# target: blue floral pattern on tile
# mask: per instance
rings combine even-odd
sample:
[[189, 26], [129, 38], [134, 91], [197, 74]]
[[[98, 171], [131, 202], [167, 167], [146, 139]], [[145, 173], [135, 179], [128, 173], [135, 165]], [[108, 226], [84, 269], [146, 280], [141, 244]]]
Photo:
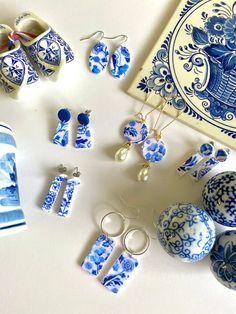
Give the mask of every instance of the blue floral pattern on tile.
[[116, 50], [112, 55], [110, 63], [110, 71], [113, 77], [114, 76], [116, 78], [122, 78], [126, 75], [128, 70], [129, 70], [131, 58], [130, 57], [130, 53], [127, 47], [121, 46], [120, 47], [116, 49]]
[[92, 73], [97, 74], [99, 74], [105, 70], [107, 66], [109, 58], [109, 54], [108, 49], [106, 44], [102, 42], [99, 42], [95, 44], [95, 45], [92, 49], [89, 58], [89, 67]]
[[52, 142], [57, 145], [59, 145], [63, 147], [66, 147], [68, 145], [69, 141], [69, 122], [59, 121], [58, 126], [54, 135], [53, 140]]
[[89, 125], [83, 126], [85, 125], [79, 125], [77, 131], [77, 135], [75, 145], [76, 148], [81, 149], [91, 149], [93, 145], [92, 138], [92, 134], [91, 129]]
[[42, 209], [45, 212], [50, 213], [52, 212], [52, 208], [55, 202], [62, 184], [62, 183], [66, 181], [67, 177], [67, 176], [62, 174], [58, 176], [53, 180], [43, 204]]
[[191, 173], [191, 177], [195, 179], [195, 180], [199, 180], [201, 179], [207, 174], [216, 166], [219, 164], [219, 163], [220, 162], [213, 157], [209, 159], [202, 164], [195, 170]]
[[160, 140], [158, 140], [154, 138], [149, 138], [143, 143], [142, 148], [142, 154], [144, 158], [148, 161], [152, 163], [157, 163], [161, 161], [165, 156], [167, 152], [167, 150], [164, 142]]
[[123, 252], [113, 265], [111, 269], [109, 270], [107, 274], [103, 279], [101, 283], [112, 292], [116, 294], [124, 284], [130, 276], [131, 274], [138, 265], [138, 260], [126, 252]]
[[185, 262], [194, 262], [203, 259], [211, 250], [215, 241], [215, 227], [212, 219], [204, 210], [194, 204], [186, 203], [172, 205], [163, 211], [160, 216], [157, 227], [157, 232], [158, 238], [162, 246], [168, 254]]
[[76, 186], [80, 185], [80, 181], [79, 178], [72, 178], [67, 181], [67, 185], [65, 190], [63, 196], [58, 215], [62, 217], [68, 217], [70, 214], [71, 210], [71, 206], [74, 193]]
[[229, 230], [231, 231], [226, 231], [218, 235], [216, 241], [215, 245], [212, 250], [210, 256], [211, 268], [217, 280], [225, 286], [233, 290], [236, 290], [236, 230]]
[[213, 219], [220, 224], [230, 227], [236, 227], [236, 172], [232, 171], [226, 171], [216, 175], [208, 181], [203, 190], [203, 203], [206, 210]]
[[130, 142], [134, 144], [139, 144], [146, 140], [146, 139], [148, 135], [148, 129], [146, 124], [138, 120], [130, 120], [126, 126], [125, 125], [124, 131], [123, 133], [125, 138]]
[[96, 240], [89, 253], [84, 260], [81, 266], [85, 271], [94, 276], [98, 275], [102, 269], [105, 263], [111, 254], [113, 250], [114, 246], [114, 241], [103, 234], [101, 234]]

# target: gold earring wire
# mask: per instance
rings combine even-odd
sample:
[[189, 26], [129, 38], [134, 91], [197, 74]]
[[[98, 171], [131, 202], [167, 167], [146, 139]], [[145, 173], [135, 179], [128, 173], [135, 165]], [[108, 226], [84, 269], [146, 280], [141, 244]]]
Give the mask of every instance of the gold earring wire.
[[147, 96], [146, 94], [146, 98], [141, 107], [141, 108], [137, 114], [134, 115], [141, 119], [141, 121], [144, 121], [145, 122], [148, 116], [160, 106], [162, 104], [159, 104], [157, 105], [144, 115], [142, 111], [143, 111], [144, 107], [147, 103], [149, 99], [152, 95], [153, 91], [151, 91]]

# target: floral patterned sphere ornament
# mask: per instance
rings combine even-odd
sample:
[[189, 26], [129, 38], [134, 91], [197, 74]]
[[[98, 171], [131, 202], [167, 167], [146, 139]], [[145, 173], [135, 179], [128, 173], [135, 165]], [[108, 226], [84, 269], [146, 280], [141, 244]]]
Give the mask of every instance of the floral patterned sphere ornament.
[[233, 290], [236, 290], [236, 230], [232, 230], [230, 231], [226, 231], [222, 233], [217, 236], [216, 242], [211, 252], [210, 257], [210, 266], [213, 273], [217, 280], [225, 286]]
[[160, 215], [157, 227], [157, 233], [159, 241], [166, 252], [172, 256], [184, 262], [195, 262], [204, 258], [211, 250], [215, 241], [215, 227], [212, 219], [205, 211], [196, 205], [189, 203], [180, 203], [171, 206], [164, 210]]
[[209, 180], [205, 186], [203, 192], [203, 200], [204, 206], [209, 215], [218, 223], [230, 227], [236, 227], [236, 172], [231, 171], [227, 171], [218, 174]]

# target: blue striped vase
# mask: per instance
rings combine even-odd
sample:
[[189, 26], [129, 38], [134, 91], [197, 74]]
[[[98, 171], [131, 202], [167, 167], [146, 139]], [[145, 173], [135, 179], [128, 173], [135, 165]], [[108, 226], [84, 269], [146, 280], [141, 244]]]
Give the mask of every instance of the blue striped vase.
[[7, 125], [0, 122], [0, 236], [3, 236], [21, 231], [26, 229], [26, 224], [24, 214], [21, 208], [20, 204], [19, 193], [18, 189], [16, 167], [15, 160], [16, 148], [16, 144], [12, 132], [11, 128]]

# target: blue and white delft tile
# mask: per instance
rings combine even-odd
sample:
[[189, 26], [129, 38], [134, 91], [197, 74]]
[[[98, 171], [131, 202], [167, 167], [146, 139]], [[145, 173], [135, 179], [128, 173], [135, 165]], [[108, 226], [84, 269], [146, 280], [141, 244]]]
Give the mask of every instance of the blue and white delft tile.
[[67, 180], [67, 176], [64, 174], [60, 174], [62, 175], [57, 176], [52, 182], [47, 195], [45, 199], [43, 204], [42, 209], [44, 212], [51, 213], [52, 211], [53, 206], [59, 193], [59, 191], [63, 182], [64, 182]]
[[214, 220], [218, 223], [230, 227], [236, 227], [236, 172], [232, 171], [226, 171], [216, 175], [207, 182], [203, 190], [203, 195], [202, 193], [204, 208], [212, 218]]
[[114, 246], [114, 241], [103, 234], [101, 234], [96, 240], [96, 241], [93, 245], [88, 255], [84, 260], [81, 266], [85, 271], [94, 276], [98, 275], [102, 269], [105, 263], [111, 254], [113, 250]]
[[89, 67], [92, 73], [97, 74], [95, 75], [99, 74], [105, 70], [107, 66], [109, 59], [109, 52], [106, 44], [100, 41], [101, 42], [96, 43], [92, 49], [89, 58]]
[[187, 159], [182, 165], [177, 168], [177, 171], [179, 175], [183, 175], [190, 171], [192, 169], [201, 161], [206, 157], [211, 156], [213, 155], [214, 149], [213, 145], [210, 143], [205, 143], [201, 145], [199, 152], [197, 152]]
[[128, 122], [128, 123], [125, 127], [123, 132], [124, 136], [130, 143], [135, 144], [139, 144], [145, 141], [148, 135], [148, 129], [146, 124], [138, 120], [132, 120]]
[[62, 66], [74, 60], [74, 55], [70, 47], [48, 24], [43, 21], [31, 12], [27, 12], [22, 14], [16, 19], [15, 24], [15, 29], [18, 31], [24, 31], [24, 24], [27, 20], [39, 24], [42, 29], [46, 30], [35, 38], [29, 41], [22, 41], [22, 45], [23, 45], [35, 64], [44, 76], [55, 79], [57, 77]]
[[16, 145], [15, 140], [13, 136], [11, 128], [7, 125], [0, 122], [0, 237], [3, 236], [21, 231], [26, 229], [26, 223], [23, 211], [20, 204], [19, 190], [18, 186], [16, 164], [15, 160], [16, 156]]
[[157, 163], [159, 162], [165, 157], [167, 150], [164, 142], [160, 140], [158, 140], [154, 138], [150, 138], [146, 140], [145, 141], [142, 146], [142, 154], [144, 158], [148, 161], [152, 163]]
[[130, 276], [131, 274], [138, 265], [138, 260], [126, 252], [123, 252], [113, 265], [101, 282], [105, 287], [115, 294], [119, 292], [120, 289], [124, 284]]
[[195, 262], [204, 258], [211, 250], [215, 241], [215, 226], [211, 217], [202, 209], [195, 205], [188, 203], [179, 203], [171, 206], [163, 211], [160, 216], [157, 226], [157, 233], [159, 241], [166, 252], [172, 256], [184, 262]]
[[222, 233], [217, 236], [216, 242], [211, 252], [210, 259], [210, 266], [213, 273], [216, 279], [222, 284], [229, 289], [236, 290], [236, 230], [229, 230], [231, 231], [226, 231]]
[[207, 174], [216, 166], [219, 164], [219, 161], [212, 157], [199, 166], [196, 170], [193, 171], [190, 175], [193, 179], [197, 181], [201, 179]]
[[76, 186], [80, 185], [80, 181], [79, 178], [75, 177], [75, 178], [70, 179], [67, 181], [67, 185], [64, 192], [58, 215], [62, 217], [67, 217], [70, 215], [71, 211], [71, 207], [73, 196]]
[[114, 76], [116, 78], [123, 78], [127, 73], [129, 69], [130, 65], [130, 61], [131, 61], [130, 57], [130, 53], [127, 47], [121, 46], [120, 47], [116, 49], [116, 50], [112, 55], [110, 63], [110, 71], [113, 77]]
[[69, 122], [59, 121], [58, 125], [53, 138], [53, 144], [59, 145], [63, 147], [64, 147], [68, 146], [69, 140]]
[[78, 125], [77, 134], [75, 145], [75, 148], [82, 149], [90, 149], [93, 147], [93, 143], [92, 136], [91, 128], [89, 125], [83, 126], [85, 125]]

